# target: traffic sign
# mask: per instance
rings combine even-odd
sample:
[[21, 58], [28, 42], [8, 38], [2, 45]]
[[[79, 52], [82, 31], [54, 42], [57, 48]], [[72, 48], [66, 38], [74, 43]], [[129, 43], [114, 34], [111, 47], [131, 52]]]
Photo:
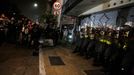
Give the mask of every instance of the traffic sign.
[[54, 15], [56, 16], [60, 14], [60, 11], [54, 11]]
[[53, 5], [54, 10], [60, 10], [61, 8], [61, 3], [59, 2], [55, 2]]

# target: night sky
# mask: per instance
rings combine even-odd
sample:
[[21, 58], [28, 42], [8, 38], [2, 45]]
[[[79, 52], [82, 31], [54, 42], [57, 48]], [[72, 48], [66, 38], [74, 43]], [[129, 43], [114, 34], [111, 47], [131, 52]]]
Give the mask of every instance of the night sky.
[[[29, 18], [30, 18], [35, 20], [39, 15], [43, 14], [46, 10], [46, 6], [47, 0], [4, 0], [0, 2], [9, 3], [15, 4], [19, 9], [20, 9], [21, 13]], [[36, 8], [33, 6], [35, 2], [38, 3], [38, 7]]]

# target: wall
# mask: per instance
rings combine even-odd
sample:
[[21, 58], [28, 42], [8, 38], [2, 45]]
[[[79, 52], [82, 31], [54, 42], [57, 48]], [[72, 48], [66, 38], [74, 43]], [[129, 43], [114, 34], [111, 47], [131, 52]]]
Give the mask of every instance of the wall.
[[127, 18], [127, 22], [132, 22], [132, 26], [134, 27], [134, 7], [132, 7], [129, 12], [129, 14]]
[[129, 14], [127, 18], [127, 21], [130, 21], [134, 22], [134, 7], [132, 7], [129, 12]]
[[97, 27], [100, 26], [98, 27], [104, 26], [108, 26], [106, 25], [111, 26], [116, 26], [116, 20], [118, 13], [118, 11], [116, 10], [113, 11], [100, 13], [98, 14], [93, 14], [89, 17], [86, 18], [81, 21], [81, 25], [85, 25], [93, 27]]
[[87, 15], [98, 12], [110, 9], [117, 8], [124, 6], [130, 5], [134, 4], [134, 0], [111, 0], [111, 1], [101, 4], [99, 4], [99, 5], [92, 8], [88, 10], [83, 13], [82, 13], [78, 16]]
[[130, 7], [128, 8], [124, 8], [116, 10], [114, 10], [106, 12], [99, 13], [93, 14], [90, 15], [92, 16], [88, 16], [82, 20], [81, 19], [81, 24], [80, 25], [84, 27], [88, 26], [95, 27], [106, 27], [104, 26], [108, 27], [112, 27], [115, 28], [123, 25], [127, 22], [132, 22], [134, 27], [134, 7]]
[[76, 19], [70, 16], [64, 16], [66, 15], [62, 16], [61, 24], [63, 25], [66, 24], [74, 24]]

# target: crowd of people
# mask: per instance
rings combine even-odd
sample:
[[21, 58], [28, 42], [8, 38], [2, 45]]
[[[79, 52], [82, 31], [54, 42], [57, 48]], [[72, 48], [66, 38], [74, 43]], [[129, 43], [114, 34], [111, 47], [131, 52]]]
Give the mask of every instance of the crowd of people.
[[25, 17], [17, 18], [13, 16], [8, 17], [6, 16], [4, 15], [6, 14], [1, 14], [0, 17], [0, 45], [1, 45], [5, 42], [9, 43], [13, 43], [16, 44], [17, 48], [19, 46], [29, 48], [38, 46], [38, 41], [36, 40], [39, 40], [41, 35], [41, 30], [40, 26], [38, 22], [34, 22], [29, 19]]
[[119, 27], [115, 29], [109, 28], [103, 27], [105, 28], [95, 28], [87, 27], [86, 31], [85, 33], [85, 29], [81, 29], [81, 31], [76, 33], [77, 38], [76, 41], [76, 47], [73, 52], [73, 53], [77, 53], [82, 56], [86, 57], [87, 59], [92, 58], [94, 59], [94, 66], [101, 66], [103, 67], [102, 71], [105, 72], [105, 75], [134, 75], [134, 59], [133, 61], [134, 55], [134, 27], [128, 25], [124, 25], [121, 27]]
[[50, 22], [50, 24], [49, 22], [46, 28], [44, 33], [45, 35], [45, 39], [52, 39], [53, 40], [53, 44], [54, 46], [58, 45], [58, 43], [61, 37], [62, 37], [61, 34], [59, 26], [58, 28], [57, 28], [54, 23]]

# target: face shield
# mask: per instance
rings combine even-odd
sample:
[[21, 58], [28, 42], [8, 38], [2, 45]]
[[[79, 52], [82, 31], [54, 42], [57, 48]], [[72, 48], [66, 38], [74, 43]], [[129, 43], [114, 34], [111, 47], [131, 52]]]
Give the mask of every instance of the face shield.
[[133, 22], [126, 22], [125, 25], [122, 26], [126, 29], [125, 30], [129, 31], [130, 29], [134, 27]]
[[127, 22], [124, 24], [127, 26], [133, 27], [133, 22], [129, 22], [131, 21]]

